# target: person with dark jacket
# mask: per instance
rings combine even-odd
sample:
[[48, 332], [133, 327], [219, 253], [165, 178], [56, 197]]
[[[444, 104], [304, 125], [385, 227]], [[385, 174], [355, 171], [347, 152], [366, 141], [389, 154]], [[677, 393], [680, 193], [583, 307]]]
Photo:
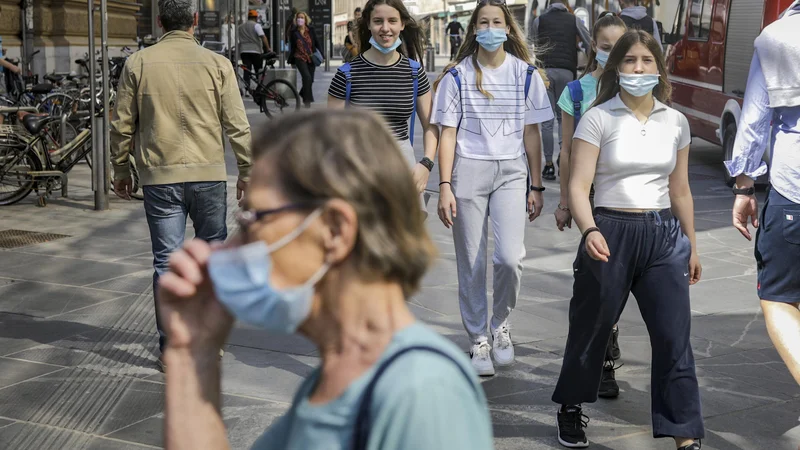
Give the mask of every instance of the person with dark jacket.
[[619, 0], [622, 10], [619, 16], [625, 23], [628, 29], [640, 29], [647, 32], [653, 36], [658, 43], [662, 42], [656, 20], [649, 16], [644, 6], [637, 6], [637, 0]]
[[553, 127], [555, 118], [542, 123], [542, 133], [543, 147], [546, 163], [542, 175], [545, 180], [555, 180], [556, 174], [553, 162], [553, 155], [557, 148], [560, 150], [562, 138], [561, 121], [562, 116], [557, 101], [567, 84], [575, 79], [578, 66], [578, 41], [582, 41], [584, 49], [591, 49], [591, 39], [588, 31], [582, 21], [568, 11], [567, 0], [552, 0], [551, 6], [545, 10], [541, 16], [535, 19], [532, 29], [532, 39], [535, 44], [547, 76], [549, 82], [548, 91], [549, 100], [558, 122], [558, 134], [559, 138], [558, 147], [554, 143]]
[[289, 62], [294, 65], [300, 73], [302, 80], [302, 86], [300, 90], [300, 94], [306, 108], [310, 108], [310, 104], [314, 102], [312, 85], [314, 80], [316, 65], [313, 59], [314, 51], [319, 51], [322, 55], [322, 47], [318, 41], [314, 29], [310, 27], [310, 19], [306, 13], [302, 12], [298, 12], [295, 17], [294, 24], [287, 38], [290, 46], [290, 53]]

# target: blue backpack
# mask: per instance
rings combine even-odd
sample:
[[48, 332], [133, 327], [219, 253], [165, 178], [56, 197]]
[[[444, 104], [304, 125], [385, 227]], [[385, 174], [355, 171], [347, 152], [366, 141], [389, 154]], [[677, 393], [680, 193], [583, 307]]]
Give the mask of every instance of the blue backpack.
[[[419, 73], [422, 65], [418, 62], [409, 58], [408, 60], [411, 68], [413, 83], [413, 100], [409, 137], [412, 147], [414, 138], [416, 108], [417, 102], [419, 78]], [[351, 78], [351, 65], [349, 61], [340, 67], [339, 69], [345, 76], [345, 87], [346, 91], [345, 96], [345, 101], [346, 107], [349, 107], [350, 103], [352, 85]]]
[[[454, 66], [448, 72], [453, 76], [459, 91], [459, 99], [462, 105], [462, 113], [457, 126], [456, 130], [460, 129], [464, 114], [462, 85], [458, 71]], [[527, 102], [529, 92], [533, 74], [536, 70], [536, 66], [528, 65], [524, 87], [524, 101]], [[530, 177], [530, 173], [528, 173], [526, 187], [526, 208], [527, 206], [527, 199], [530, 192], [531, 181]]]
[[573, 105], [574, 128], [573, 132], [577, 129], [578, 123], [581, 118], [581, 113], [583, 97], [583, 92], [582, 87], [579, 80], [575, 80], [568, 83], [567, 86], [568, 87]]

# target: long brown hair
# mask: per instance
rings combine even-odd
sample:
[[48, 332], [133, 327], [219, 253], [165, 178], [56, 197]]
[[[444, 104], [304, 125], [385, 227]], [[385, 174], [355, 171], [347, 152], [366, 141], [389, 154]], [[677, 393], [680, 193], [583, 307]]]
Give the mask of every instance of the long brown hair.
[[642, 44], [651, 52], [655, 59], [660, 76], [658, 85], [653, 90], [654, 97], [665, 104], [670, 104], [672, 89], [668, 77], [661, 45], [647, 32], [637, 29], [628, 31], [618, 40], [611, 52], [607, 63], [598, 83], [598, 94], [592, 106], [597, 106], [615, 97], [620, 92], [618, 73], [618, 69], [630, 49], [637, 44]]
[[627, 26], [623, 20], [614, 14], [606, 14], [599, 18], [595, 23], [592, 30], [592, 39], [594, 46], [590, 46], [588, 57], [589, 62], [586, 67], [581, 76], [584, 76], [592, 72], [597, 69], [598, 64], [596, 60], [596, 56], [597, 54], [595, 48], [597, 45], [597, 41], [599, 32], [606, 28], [614, 26], [622, 28], [623, 30], [627, 30]]
[[371, 47], [370, 40], [372, 33], [370, 29], [371, 23], [371, 16], [376, 6], [381, 5], [386, 5], [395, 9], [399, 12], [401, 20], [405, 28], [400, 34], [402, 42], [398, 50], [403, 55], [424, 65], [424, 61], [421, 60], [423, 56], [423, 44], [424, 36], [421, 27], [409, 13], [402, 0], [369, 0], [365, 6], [362, 13], [362, 17], [358, 22], [358, 29], [359, 49], [362, 53]]
[[[437, 88], [443, 77], [447, 75], [448, 71], [470, 56], [476, 72], [476, 87], [486, 97], [492, 99], [492, 95], [482, 87], [482, 71], [477, 61], [477, 57], [479, 45], [476, 39], [478, 14], [485, 6], [494, 6], [502, 9], [505, 21], [509, 28], [508, 39], [503, 45], [506, 52], [531, 65], [536, 65], [535, 55], [530, 52], [521, 29], [503, 0], [488, 0], [478, 5], [471, 16], [464, 41], [460, 48], [455, 61], [447, 65], [434, 84], [434, 90]], [[547, 83], [546, 75], [543, 71], [539, 70], [543, 80]]]

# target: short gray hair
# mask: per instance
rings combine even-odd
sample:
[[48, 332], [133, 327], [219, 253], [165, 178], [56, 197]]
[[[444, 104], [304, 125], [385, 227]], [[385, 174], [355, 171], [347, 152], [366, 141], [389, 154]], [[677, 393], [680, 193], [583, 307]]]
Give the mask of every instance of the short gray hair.
[[167, 31], [172, 31], [177, 30], [186, 31], [194, 25], [194, 16], [196, 9], [196, 0], [159, 0], [158, 5], [159, 17], [163, 28]]

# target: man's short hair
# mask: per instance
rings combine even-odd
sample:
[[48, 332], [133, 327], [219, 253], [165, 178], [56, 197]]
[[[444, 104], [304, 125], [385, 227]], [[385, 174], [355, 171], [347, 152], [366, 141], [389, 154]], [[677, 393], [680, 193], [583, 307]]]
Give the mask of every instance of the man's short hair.
[[636, 6], [637, 2], [636, 0], [619, 0], [620, 6], [626, 5], [629, 6]]
[[196, 1], [190, 0], [158, 0], [159, 17], [163, 28], [167, 31], [173, 31], [175, 30], [186, 31], [194, 25], [194, 17], [196, 9]]

